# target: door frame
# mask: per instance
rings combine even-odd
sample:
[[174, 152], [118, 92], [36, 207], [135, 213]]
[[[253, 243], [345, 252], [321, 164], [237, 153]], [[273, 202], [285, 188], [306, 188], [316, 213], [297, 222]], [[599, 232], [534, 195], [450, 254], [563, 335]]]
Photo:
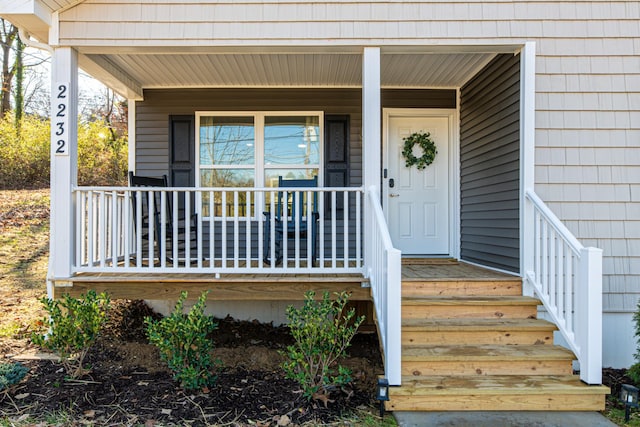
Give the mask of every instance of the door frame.
[[449, 226], [450, 256], [459, 260], [460, 252], [460, 172], [459, 151], [460, 143], [459, 120], [459, 113], [457, 109], [433, 109], [411, 108], [383, 108], [382, 156], [382, 205], [387, 223], [389, 223], [389, 211], [387, 202], [389, 195], [388, 179], [383, 172], [388, 169], [389, 162], [388, 157], [389, 125], [390, 118], [401, 117], [447, 117], [449, 121], [449, 202], [449, 213], [450, 217]]

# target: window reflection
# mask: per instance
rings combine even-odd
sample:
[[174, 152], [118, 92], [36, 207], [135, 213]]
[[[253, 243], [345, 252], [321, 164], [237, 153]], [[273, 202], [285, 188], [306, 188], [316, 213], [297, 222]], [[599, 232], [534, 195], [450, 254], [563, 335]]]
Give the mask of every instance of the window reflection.
[[264, 146], [265, 164], [288, 164], [292, 165], [303, 164], [319, 164], [319, 116], [266, 116], [264, 127]]
[[214, 117], [201, 117], [200, 122], [200, 165], [250, 165], [254, 163], [255, 153], [255, 137], [253, 117]]

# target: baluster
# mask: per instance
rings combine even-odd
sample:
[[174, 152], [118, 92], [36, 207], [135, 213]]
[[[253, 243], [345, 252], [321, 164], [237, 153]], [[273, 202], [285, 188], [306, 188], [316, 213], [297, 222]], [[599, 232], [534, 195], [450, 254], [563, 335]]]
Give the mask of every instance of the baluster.
[[318, 264], [320, 268], [324, 268], [325, 251], [325, 247], [324, 243], [325, 239], [325, 222], [324, 224], [325, 216], [325, 198], [326, 192], [323, 190], [321, 190], [318, 195], [319, 228], [318, 232], [319, 236], [319, 249]]
[[112, 234], [111, 247], [111, 255], [112, 259], [111, 266], [116, 269], [118, 260], [119, 235], [118, 230], [119, 232], [120, 219], [118, 213], [118, 200], [117, 193], [114, 189], [111, 194], [112, 194], [112, 223], [111, 230]]
[[142, 191], [136, 191], [136, 249], [136, 267], [141, 269], [142, 265], [143, 252], [142, 239]]
[[270, 247], [266, 249], [270, 252], [270, 264], [271, 268], [275, 268], [276, 264], [275, 243], [275, 217], [276, 213], [275, 208], [276, 204], [275, 202], [276, 194], [273, 190], [270, 193], [270, 212], [271, 212], [269, 220], [270, 220]]
[[251, 247], [252, 243], [251, 222], [252, 217], [251, 200], [252, 199], [251, 195], [253, 194], [251, 191], [247, 190], [245, 194], [245, 245], [246, 249], [245, 250], [246, 268], [251, 268], [252, 265], [251, 260], [251, 253], [252, 255]]
[[574, 322], [573, 303], [576, 279], [575, 275], [577, 271], [574, 267], [575, 267], [576, 257], [572, 249], [569, 253], [570, 255], [567, 264], [567, 284], [565, 306], [567, 324], [566, 326], [569, 331], [574, 332]]
[[549, 297], [549, 302], [552, 307], [556, 307], [556, 265], [557, 261], [556, 256], [556, 245], [557, 235], [555, 229], [552, 228], [548, 231], [550, 232], [549, 251], [549, 291], [548, 289]]
[[336, 191], [332, 189], [331, 194], [331, 246], [332, 250], [331, 265], [332, 268], [336, 268], [337, 264], [337, 251], [336, 246], [337, 242], [336, 215]]
[[166, 244], [167, 240], [166, 231], [167, 220], [166, 213], [166, 192], [161, 190], [160, 195], [160, 240], [159, 245], [160, 251], [159, 255], [160, 259], [160, 264], [162, 268], [166, 268]]
[[172, 240], [171, 238], [172, 248], [173, 268], [179, 268], [179, 191], [172, 191], [171, 195], [172, 199], [172, 205], [171, 207], [172, 211], [171, 216], [174, 220], [172, 222]]
[[222, 205], [221, 228], [221, 264], [223, 268], [227, 268], [227, 203], [227, 191], [222, 189], [221, 193], [222, 197], [221, 201]]
[[306, 212], [305, 219], [307, 223], [306, 244], [307, 261], [306, 266], [308, 268], [313, 266], [312, 259], [312, 239], [313, 235], [312, 230], [313, 226], [313, 191], [307, 191], [306, 196]]
[[548, 248], [547, 225], [546, 221], [542, 222], [541, 245], [542, 252], [541, 263], [541, 288], [544, 295], [548, 295], [548, 253], [547, 255]]
[[[196, 205], [193, 210], [197, 212], [200, 211], [195, 217], [196, 219], [196, 242], [197, 267], [202, 269], [204, 260], [203, 251], [203, 224], [202, 220], [203, 214], [202, 192], [194, 190], [195, 200]], [[190, 223], [192, 217], [190, 212], [187, 219]], [[190, 239], [188, 236], [187, 240], [190, 246]]]
[[356, 268], [360, 268], [362, 265], [361, 240], [361, 207], [362, 193], [358, 191], [355, 192], [356, 208], [356, 254]]
[[215, 194], [211, 189], [209, 192], [209, 259], [210, 267], [215, 267], [215, 207], [214, 198]]
[[99, 246], [98, 248], [99, 264], [101, 268], [105, 268], [105, 263], [107, 244], [106, 246], [107, 240], [106, 219], [106, 199], [105, 201], [106, 195], [102, 190], [99, 194], [98, 205], [97, 214], [98, 212], [98, 238]]
[[131, 205], [130, 207], [131, 200], [129, 191], [125, 191], [123, 197], [123, 240], [123, 252], [124, 256], [123, 267], [129, 267], [130, 257], [131, 232], [130, 225], [131, 221], [133, 220], [131, 216]]
[[282, 217], [281, 219], [283, 228], [282, 239], [282, 267], [287, 270], [288, 266], [288, 232], [289, 216], [290, 212], [289, 210], [288, 199], [289, 195], [286, 190], [282, 192], [282, 211], [281, 213]]
[[80, 191], [75, 192], [76, 204], [75, 202], [76, 210], [76, 234], [75, 257], [75, 264], [76, 268], [82, 266], [83, 262], [84, 244], [85, 237], [84, 232], [85, 217], [83, 207], [84, 193]]
[[154, 264], [155, 256], [154, 246], [155, 240], [155, 199], [155, 192], [152, 190], [148, 190], [148, 232], [149, 236], [148, 259], [148, 267], [152, 269], [155, 267], [155, 262]]
[[234, 268], [239, 268], [239, 201], [238, 199], [239, 195], [238, 191], [233, 191], [233, 217], [234, 239]]
[[349, 206], [349, 195], [348, 191], [344, 191], [343, 194], [343, 247], [344, 245], [343, 254], [343, 267], [346, 268], [348, 267], [349, 253]]
[[185, 202], [184, 215], [185, 231], [184, 235], [185, 261], [184, 268], [189, 268], [191, 264], [191, 223], [190, 219], [191, 205], [191, 193], [188, 191], [184, 191], [184, 198]]

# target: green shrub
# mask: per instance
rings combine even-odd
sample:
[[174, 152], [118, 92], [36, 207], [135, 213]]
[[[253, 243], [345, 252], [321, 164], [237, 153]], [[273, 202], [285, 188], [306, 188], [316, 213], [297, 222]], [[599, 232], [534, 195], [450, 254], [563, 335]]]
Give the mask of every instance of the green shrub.
[[17, 363], [0, 363], [0, 391], [8, 388], [15, 384], [19, 383], [26, 375], [29, 369], [21, 364], [16, 362]]
[[305, 294], [305, 300], [302, 308], [298, 309], [292, 306], [287, 307], [288, 324], [296, 344], [287, 347], [285, 355], [289, 359], [282, 364], [287, 377], [296, 381], [302, 386], [304, 395], [309, 398], [326, 400], [331, 388], [346, 384], [351, 381], [351, 374], [350, 370], [338, 364], [338, 359], [346, 355], [346, 350], [364, 319], [364, 315], [354, 320], [355, 311], [353, 308], [343, 314], [349, 295], [345, 292], [336, 295], [336, 301], [331, 301], [328, 291], [324, 293], [322, 300], [315, 302], [315, 292], [310, 291]]
[[627, 374], [636, 384], [640, 384], [640, 301], [638, 301], [636, 312], [634, 314], [633, 319], [635, 323], [635, 334], [637, 342], [636, 352], [634, 356], [637, 362], [628, 369]]
[[68, 375], [72, 378], [77, 378], [88, 372], [83, 366], [84, 359], [98, 336], [107, 316], [110, 300], [106, 293], [97, 294], [92, 290], [76, 299], [66, 294], [61, 300], [54, 300], [44, 297], [41, 301], [48, 315], [43, 321], [45, 325], [49, 325], [49, 331], [43, 335], [39, 334], [32, 334], [32, 341], [37, 345], [58, 355]]
[[174, 373], [174, 377], [185, 390], [193, 390], [204, 389], [213, 384], [215, 380], [214, 370], [217, 364], [211, 357], [210, 352], [213, 348], [213, 342], [206, 336], [218, 327], [212, 317], [204, 315], [204, 311], [208, 292], [203, 292], [188, 314], [184, 314], [183, 308], [187, 293], [183, 291], [171, 315], [159, 320], [155, 320], [150, 317], [146, 317], [147, 333], [150, 342], [158, 348], [162, 359]]

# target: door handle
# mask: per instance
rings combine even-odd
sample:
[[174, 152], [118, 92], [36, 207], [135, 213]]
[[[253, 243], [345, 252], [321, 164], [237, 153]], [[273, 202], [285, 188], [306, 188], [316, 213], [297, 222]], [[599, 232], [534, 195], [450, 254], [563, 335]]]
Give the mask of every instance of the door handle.
[[396, 193], [391, 193], [393, 194], [389, 194], [389, 197], [399, 197], [400, 195]]

